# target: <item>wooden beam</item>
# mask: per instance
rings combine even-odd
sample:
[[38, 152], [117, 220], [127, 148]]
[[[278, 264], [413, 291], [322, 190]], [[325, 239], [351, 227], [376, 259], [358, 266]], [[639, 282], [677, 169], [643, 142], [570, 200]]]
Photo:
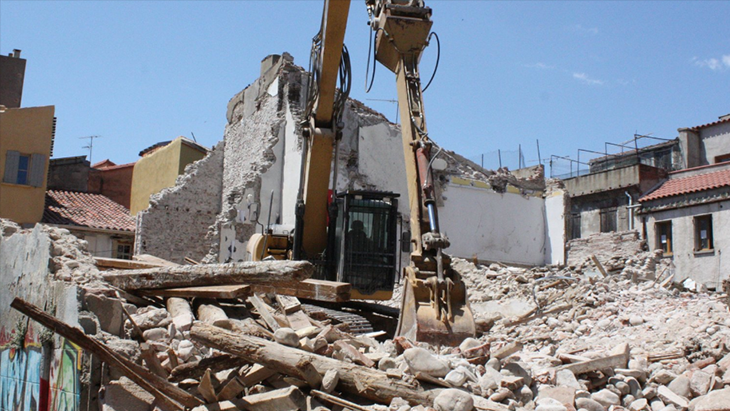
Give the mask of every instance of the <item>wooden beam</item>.
[[121, 270], [147, 269], [161, 267], [166, 265], [158, 262], [140, 261], [101, 257], [94, 257], [94, 260], [97, 267], [102, 270], [110, 270], [114, 269]]
[[114, 367], [142, 388], [151, 393], [165, 408], [173, 410], [181, 410], [185, 407], [193, 407], [203, 404], [199, 399], [145, 369], [141, 366], [114, 352], [98, 341], [86, 335], [80, 330], [69, 325], [46, 313], [41, 309], [16, 297], [11, 304], [12, 307], [84, 349], [98, 356], [100, 360], [105, 362]]
[[276, 283], [265, 284], [261, 283], [257, 284], [251, 284], [253, 292], [261, 294], [272, 293], [283, 295], [293, 296], [304, 299], [329, 302], [346, 302], [350, 300], [351, 285], [347, 283], [331, 281], [311, 279], [306, 279], [294, 285], [296, 286], [288, 286], [285, 284], [274, 284]]
[[245, 262], [222, 264], [209, 264], [160, 267], [136, 270], [105, 272], [102, 277], [113, 286], [126, 290], [159, 289], [198, 286], [243, 284], [261, 284], [285, 288], [296, 288], [299, 282], [309, 278], [313, 272], [313, 267], [311, 263], [304, 261], [262, 261], [258, 262]]
[[281, 327], [273, 316], [269, 306], [261, 300], [258, 296], [254, 294], [248, 298], [248, 302], [252, 304], [257, 311], [259, 315], [269, 327], [274, 332]]
[[176, 367], [172, 370], [168, 379], [174, 382], [178, 382], [188, 378], [199, 379], [208, 368], [213, 372], [218, 372], [223, 370], [242, 366], [248, 364], [249, 362], [239, 357], [228, 354], [221, 354], [213, 357], [205, 358], [199, 361], [182, 364]]
[[185, 287], [164, 289], [147, 289], [135, 291], [137, 293], [144, 296], [192, 298], [227, 299], [244, 298], [250, 295], [251, 291], [250, 286], [246, 285], [218, 285], [214, 286]]
[[410, 384], [403, 381], [390, 379], [385, 372], [345, 362], [282, 345], [259, 338], [235, 333], [201, 322], [196, 322], [191, 329], [190, 334], [192, 339], [211, 347], [239, 356], [251, 362], [260, 364], [268, 368], [293, 377], [301, 378], [301, 371], [297, 366], [303, 361], [308, 361], [320, 375], [324, 375], [328, 369], [337, 369], [340, 375], [339, 389], [387, 405], [394, 397], [401, 397], [413, 405], [424, 404], [430, 405], [437, 394], [437, 390], [426, 391], [416, 385]]

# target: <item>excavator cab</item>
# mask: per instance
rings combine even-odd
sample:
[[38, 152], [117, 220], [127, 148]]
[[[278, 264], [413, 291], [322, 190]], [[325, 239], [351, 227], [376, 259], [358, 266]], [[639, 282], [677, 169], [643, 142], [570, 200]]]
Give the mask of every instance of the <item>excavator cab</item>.
[[352, 285], [352, 299], [367, 299], [386, 300], [391, 298], [398, 265], [397, 237], [398, 201], [399, 194], [385, 192], [349, 191], [334, 195], [330, 206], [327, 250], [323, 258], [313, 261], [317, 267], [316, 278], [333, 281], [347, 282]]

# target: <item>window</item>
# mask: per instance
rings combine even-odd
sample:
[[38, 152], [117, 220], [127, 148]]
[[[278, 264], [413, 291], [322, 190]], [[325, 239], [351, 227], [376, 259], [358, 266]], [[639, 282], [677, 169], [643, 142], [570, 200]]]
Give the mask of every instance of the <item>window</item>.
[[16, 184], [28, 185], [28, 177], [30, 162], [30, 156], [24, 155], [19, 155], [19, 161], [17, 171]]
[[581, 213], [575, 213], [571, 215], [570, 224], [570, 239], [576, 239], [581, 237]]
[[712, 215], [706, 215], [704, 216], [698, 216], [694, 218], [695, 234], [695, 251], [704, 251], [713, 249], [712, 220]]
[[715, 163], [717, 163], [730, 162], [730, 153], [726, 154], [718, 156], [715, 157]]
[[617, 231], [617, 210], [616, 206], [611, 208], [601, 209], [600, 212], [600, 216], [601, 232], [613, 232]]
[[655, 225], [656, 236], [657, 243], [656, 248], [662, 250], [665, 255], [671, 255], [673, 251], [672, 246], [672, 221], [665, 221], [663, 222], [657, 222]]
[[42, 154], [22, 154], [17, 151], [8, 150], [6, 154], [6, 160], [4, 173], [2, 182], [6, 183], [22, 185], [27, 185], [35, 187], [41, 187], [45, 184], [46, 162], [46, 156]]
[[123, 241], [115, 241], [114, 258], [131, 260], [132, 258], [133, 252], [132, 248], [133, 244], [131, 242]]

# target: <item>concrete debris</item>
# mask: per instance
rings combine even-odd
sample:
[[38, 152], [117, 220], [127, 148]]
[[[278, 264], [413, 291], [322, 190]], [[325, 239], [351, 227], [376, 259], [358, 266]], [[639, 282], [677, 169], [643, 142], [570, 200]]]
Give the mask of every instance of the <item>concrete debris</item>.
[[[630, 244], [602, 250], [591, 249], [567, 266], [517, 267], [497, 263], [477, 264], [455, 257], [451, 264], [468, 285], [470, 303], [483, 331], [455, 347], [441, 347], [385, 336], [375, 339], [348, 331], [348, 324], [334, 317], [310, 316], [297, 298], [262, 291], [253, 283], [250, 293], [232, 297], [221, 289], [185, 287], [172, 280], [175, 297], [155, 291], [162, 278], [145, 277], [144, 271], [171, 273], [181, 268], [129, 270], [121, 283], [122, 273], [98, 273], [80, 240], [72, 240], [64, 229], [48, 229], [52, 257], [59, 264], [52, 276], [80, 287], [85, 321], [79, 321], [89, 341], [76, 341], [78, 328], [53, 327], [89, 353], [103, 356], [108, 374], [100, 379], [99, 408], [105, 410], [170, 408], [175, 409], [338, 410], [343, 409], [368, 410], [611, 411], [728, 411], [730, 402], [730, 322], [725, 295], [666, 281], [672, 269], [659, 257]], [[208, 264], [184, 269], [193, 272], [230, 273], [231, 265]], [[1, 231], [12, 234], [23, 231], [4, 222]], [[111, 287], [103, 278], [113, 281], [122, 289]], [[606, 276], [596, 274], [600, 264]]]

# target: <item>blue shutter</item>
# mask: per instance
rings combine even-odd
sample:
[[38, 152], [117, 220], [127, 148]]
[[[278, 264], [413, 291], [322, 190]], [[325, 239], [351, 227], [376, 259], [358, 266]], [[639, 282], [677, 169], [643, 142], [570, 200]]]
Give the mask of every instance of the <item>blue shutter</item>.
[[29, 173], [30, 176], [29, 181], [29, 185], [36, 187], [42, 187], [44, 183], [45, 178], [46, 160], [46, 156], [42, 154], [31, 154], [31, 161]]
[[20, 154], [18, 151], [13, 151], [7, 150], [5, 169], [3, 178], [3, 182], [15, 184], [17, 181], [17, 176]]

